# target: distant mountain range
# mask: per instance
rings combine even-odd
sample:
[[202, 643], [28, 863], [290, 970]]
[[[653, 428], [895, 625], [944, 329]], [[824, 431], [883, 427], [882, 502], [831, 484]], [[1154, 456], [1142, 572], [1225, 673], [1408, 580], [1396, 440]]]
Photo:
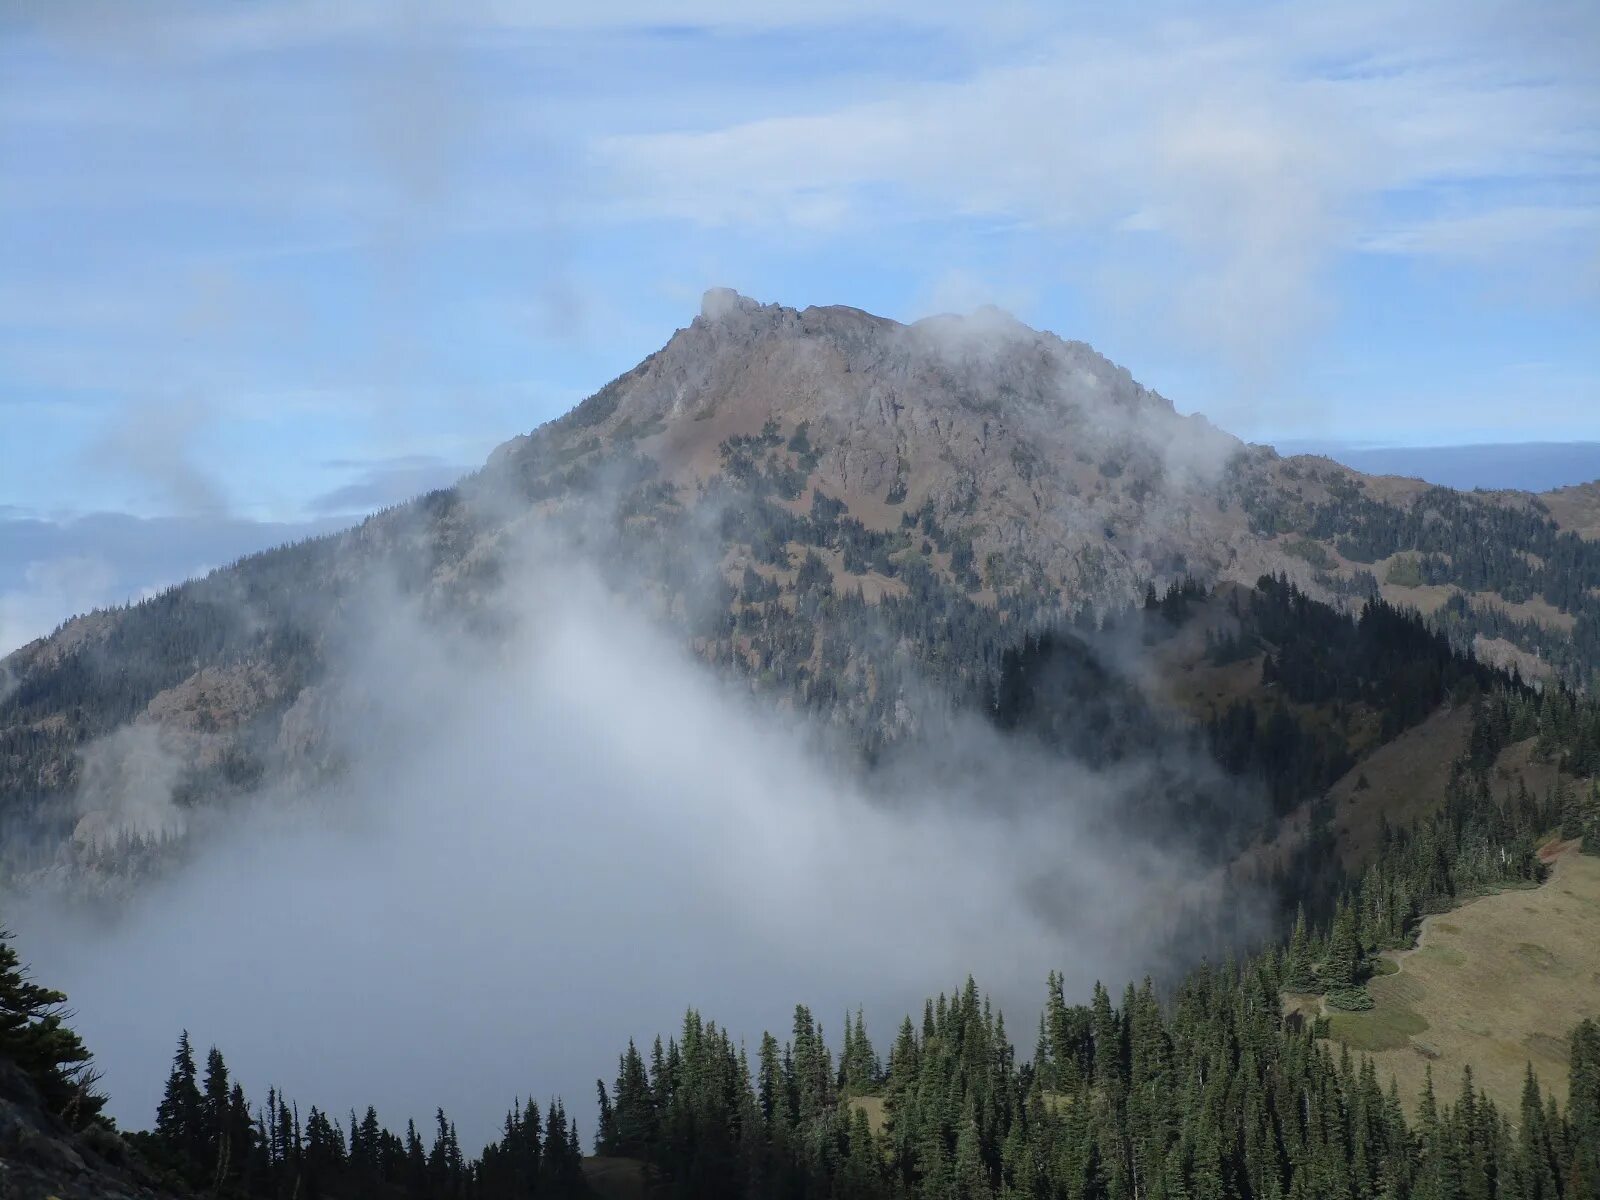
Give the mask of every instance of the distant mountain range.
[[1410, 476], [1457, 490], [1490, 489], [1542, 492], [1600, 481], [1600, 442], [1529, 442], [1405, 447], [1336, 440], [1293, 439], [1276, 443], [1280, 452], [1293, 455], [1308, 454], [1324, 456], [1368, 474]]

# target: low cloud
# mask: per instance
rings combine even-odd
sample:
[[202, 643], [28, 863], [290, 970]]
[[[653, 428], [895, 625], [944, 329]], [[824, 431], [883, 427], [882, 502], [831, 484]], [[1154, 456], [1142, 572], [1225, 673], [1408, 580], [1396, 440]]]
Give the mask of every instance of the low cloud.
[[27, 561], [15, 572], [11, 586], [0, 587], [0, 655], [52, 630], [68, 617], [108, 603], [117, 579], [116, 572], [104, 559], [90, 555], [65, 555], [60, 557]]
[[136, 600], [242, 556], [288, 542], [333, 531], [346, 522], [330, 519], [302, 522], [261, 522], [240, 518], [198, 516], [145, 518], [119, 513], [98, 513], [58, 519], [25, 515], [20, 508], [0, 513], [0, 656], [50, 631], [72, 616]]
[[120, 836], [128, 835], [150, 839], [183, 834], [188, 819], [173, 797], [184, 767], [183, 759], [164, 740], [160, 728], [150, 725], [129, 725], [86, 747], [82, 755], [82, 776], [77, 798], [81, 815], [74, 837], [83, 844], [112, 847]]
[[471, 469], [431, 455], [406, 455], [382, 460], [334, 460], [325, 465], [355, 473], [352, 480], [312, 499], [308, 505], [310, 511], [322, 514], [366, 513], [393, 505], [456, 482]]
[[218, 417], [215, 407], [196, 397], [162, 397], [125, 405], [86, 452], [86, 459], [95, 469], [121, 474], [148, 488], [154, 501], [176, 515], [226, 516], [230, 506], [222, 483], [202, 461], [197, 442]]
[[272, 1083], [336, 1113], [374, 1101], [391, 1124], [446, 1106], [470, 1140], [487, 1137], [513, 1095], [564, 1093], [590, 1137], [593, 1078], [610, 1076], [625, 1041], [673, 1031], [686, 1005], [699, 1005], [746, 1039], [787, 1025], [795, 1002], [810, 1003], [833, 1032], [845, 1010], [863, 1004], [882, 1049], [902, 1013], [973, 973], [998, 999], [1025, 1040], [1051, 967], [1064, 969], [1072, 994], [1085, 995], [1096, 976], [1117, 983], [1156, 964], [1176, 909], [1207, 904], [1209, 879], [1182, 851], [1146, 842], [1117, 815], [1152, 779], [1137, 767], [1104, 775], [1030, 753], [978, 723], [952, 725], [938, 766], [908, 762], [870, 792], [825, 735], [725, 684], [603, 588], [585, 567], [538, 554], [494, 601], [516, 615], [515, 634], [493, 645], [451, 634], [385, 591], [354, 607], [329, 702], [330, 736], [355, 765], [333, 786], [210, 818], [189, 866], [131, 896], [113, 916], [36, 901], [15, 919], [40, 976], [68, 990], [125, 1125], [150, 1121], [178, 1027], [219, 1046], [256, 1098]]

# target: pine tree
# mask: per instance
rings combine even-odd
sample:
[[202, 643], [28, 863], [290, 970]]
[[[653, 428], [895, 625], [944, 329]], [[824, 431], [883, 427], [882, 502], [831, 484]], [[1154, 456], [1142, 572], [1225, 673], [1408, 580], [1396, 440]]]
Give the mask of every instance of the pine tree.
[[853, 1019], [847, 1014], [844, 1024], [845, 1034], [845, 1047], [841, 1059], [842, 1081], [853, 1095], [866, 1095], [877, 1088], [882, 1068], [865, 1028], [863, 1011], [858, 1007]]
[[1361, 953], [1355, 931], [1353, 915], [1348, 905], [1341, 905], [1329, 937], [1327, 951], [1321, 967], [1320, 977], [1322, 985], [1329, 991], [1352, 989], [1358, 981], [1361, 968]]
[[1312, 954], [1303, 904], [1297, 913], [1284, 970], [1283, 986], [1287, 990], [1295, 992], [1310, 992], [1316, 987], [1316, 978], [1313, 972]]
[[203, 1101], [197, 1082], [197, 1070], [188, 1033], [184, 1029], [180, 1037], [162, 1099], [158, 1106], [154, 1134], [168, 1162], [182, 1174], [197, 1182], [204, 1177], [203, 1151], [204, 1147]]
[[970, 1113], [962, 1120], [957, 1138], [952, 1172], [955, 1197], [959, 1200], [992, 1200], [994, 1190], [980, 1151], [980, 1142], [975, 1113]]
[[66, 1119], [70, 1125], [80, 1128], [96, 1118], [106, 1100], [96, 1089], [98, 1074], [91, 1068], [91, 1056], [79, 1037], [65, 1023], [70, 1017], [64, 993], [34, 984], [11, 943], [12, 934], [0, 926], [0, 1056], [12, 1061], [29, 1077], [48, 1110]]
[[377, 1190], [383, 1174], [383, 1157], [384, 1133], [375, 1108], [369, 1105], [358, 1124], [353, 1110], [351, 1114], [351, 1133], [348, 1158], [351, 1174], [362, 1191], [369, 1194]]
[[309, 1111], [305, 1127], [305, 1142], [301, 1162], [301, 1173], [308, 1197], [322, 1196], [337, 1180], [344, 1170], [346, 1159], [344, 1139], [337, 1125], [315, 1105]]
[[423, 1197], [427, 1195], [430, 1181], [427, 1157], [422, 1140], [415, 1126], [414, 1120], [408, 1120], [404, 1146], [405, 1171], [404, 1175], [407, 1194], [413, 1197]]
[[1570, 1142], [1575, 1148], [1566, 1197], [1587, 1200], [1600, 1199], [1600, 1023], [1587, 1018], [1575, 1028], [1571, 1037], [1569, 1102]]
[[1564, 840], [1572, 840], [1582, 836], [1582, 824], [1580, 807], [1572, 785], [1564, 776], [1558, 773], [1550, 799], [1550, 805], [1556, 813], [1560, 822], [1559, 835]]
[[609, 1095], [603, 1080], [596, 1080], [598, 1099], [598, 1117], [595, 1141], [595, 1151], [597, 1155], [616, 1154], [617, 1138], [614, 1113]]
[[233, 1171], [231, 1157], [235, 1146], [231, 1134], [232, 1100], [227, 1068], [218, 1047], [213, 1046], [209, 1049], [199, 1112], [198, 1148], [200, 1163], [207, 1171], [213, 1191], [218, 1191]]
[[[656, 1097], [643, 1061], [631, 1039], [620, 1060], [616, 1084], [613, 1122], [615, 1154], [632, 1157], [644, 1157], [657, 1134]], [[655, 1053], [659, 1059], [660, 1047], [658, 1038]], [[665, 1069], [661, 1066], [656, 1069], [663, 1074]]]
[[1094, 986], [1091, 1001], [1091, 1032], [1093, 1052], [1093, 1073], [1095, 1081], [1105, 1086], [1115, 1081], [1119, 1073], [1121, 1047], [1119, 1027], [1109, 999], [1109, 994], [1098, 980]]
[[239, 1190], [248, 1195], [251, 1191], [252, 1177], [257, 1159], [256, 1126], [251, 1117], [247, 1100], [241, 1085], [235, 1082], [230, 1092], [227, 1123], [228, 1153], [229, 1166], [227, 1178], [239, 1183]]

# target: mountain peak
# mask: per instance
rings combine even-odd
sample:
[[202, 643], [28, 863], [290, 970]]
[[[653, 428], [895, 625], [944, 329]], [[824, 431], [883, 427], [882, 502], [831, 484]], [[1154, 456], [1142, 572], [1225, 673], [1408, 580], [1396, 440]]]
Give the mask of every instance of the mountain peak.
[[1009, 312], [987, 304], [970, 313], [929, 316], [909, 325], [846, 305], [795, 307], [758, 301], [728, 286], [705, 290], [698, 316], [657, 352], [556, 423], [563, 430], [603, 439], [648, 429], [670, 472], [681, 466], [700, 478], [717, 467], [723, 440], [751, 435], [773, 420], [786, 431], [805, 423], [815, 443], [836, 448], [852, 492], [868, 477], [870, 487], [914, 484], [918, 459], [941, 460], [973, 477], [985, 473], [979, 461], [1018, 443], [1062, 465], [1089, 456], [1118, 461], [1135, 446], [1154, 460], [1170, 458], [1174, 443], [1206, 442], [1206, 458], [1226, 457], [1238, 444], [1178, 418], [1169, 403], [1089, 347], [1031, 327]]
[[752, 311], [763, 307], [758, 301], [743, 295], [733, 288], [719, 286], [707, 289], [703, 294], [700, 311], [701, 317], [708, 321], [716, 321], [736, 311]]
[[1210, 491], [1242, 444], [1203, 421], [1177, 415], [1170, 403], [1082, 342], [1065, 341], [993, 306], [903, 323], [843, 304], [797, 308], [754, 300], [727, 286], [706, 290], [698, 316], [660, 349], [538, 435], [517, 439], [496, 451], [492, 464], [512, 463], [525, 477], [612, 445], [649, 459], [660, 480], [692, 496], [724, 474], [744, 483], [759, 478], [780, 503], [803, 513], [818, 494], [842, 505], [864, 528], [891, 535], [921, 512], [941, 528], [959, 529], [977, 561], [1028, 562], [1027, 573], [1101, 606], [1138, 591], [1138, 581], [1226, 563], [1243, 518], [1220, 509]]

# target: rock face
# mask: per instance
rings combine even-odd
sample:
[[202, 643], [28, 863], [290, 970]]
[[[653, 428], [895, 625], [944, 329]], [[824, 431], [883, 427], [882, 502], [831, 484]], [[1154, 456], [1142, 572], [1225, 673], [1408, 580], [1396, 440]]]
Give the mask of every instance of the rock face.
[[[1180, 417], [1168, 401], [1086, 346], [1031, 329], [995, 309], [903, 325], [848, 307], [795, 309], [756, 302], [724, 288], [707, 292], [699, 317], [658, 352], [555, 425], [563, 443], [631, 437], [679, 483], [702, 483], [719, 468], [717, 448], [727, 437], [756, 434], [769, 419], [787, 436], [802, 423], [820, 458], [799, 509], [820, 489], [870, 527], [891, 529], [905, 513], [931, 503], [936, 520], [968, 528], [979, 562], [996, 553], [1041, 576], [1068, 597], [1105, 603], [1128, 596], [1146, 580], [1192, 574], [1254, 580], [1264, 566], [1240, 508], [1218, 502], [1230, 463], [1253, 452], [1200, 417]], [[526, 437], [501, 446], [490, 463], [515, 462], [532, 444]]]
[[25, 1076], [9, 1062], [0, 1061], [0, 1200], [165, 1200], [175, 1194], [162, 1190], [117, 1134], [95, 1128], [78, 1135], [42, 1110], [37, 1094]]

